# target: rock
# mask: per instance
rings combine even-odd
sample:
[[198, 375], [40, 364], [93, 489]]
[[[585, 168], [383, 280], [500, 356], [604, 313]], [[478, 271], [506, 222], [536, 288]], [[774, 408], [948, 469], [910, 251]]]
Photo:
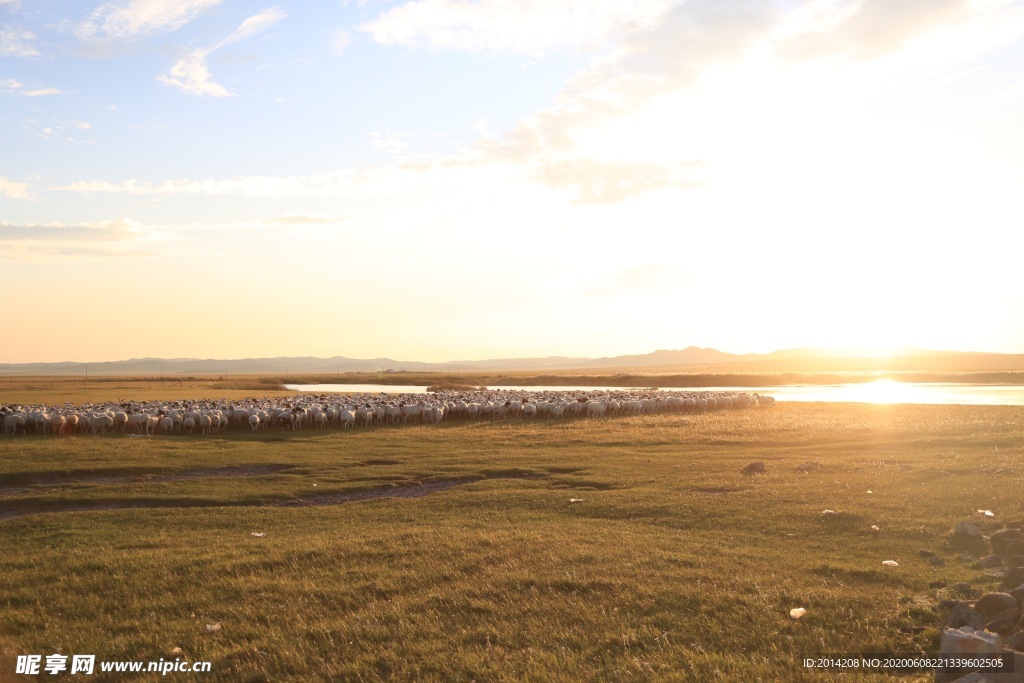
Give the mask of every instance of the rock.
[[1007, 539], [996, 543], [992, 543], [991, 546], [993, 551], [1005, 556], [1011, 556], [1017, 558], [1024, 556], [1024, 541], [1020, 540]]
[[801, 464], [796, 467], [797, 471], [803, 473], [807, 473], [813, 471], [817, 471], [820, 467], [819, 462], [806, 462]]
[[1016, 520], [1005, 523], [1007, 528], [1024, 529], [1024, 520]]
[[977, 600], [974, 607], [982, 616], [988, 619], [992, 619], [998, 614], [1010, 610], [1016, 612], [1019, 608], [1016, 600], [1013, 596], [1006, 593], [998, 592], [987, 593]]
[[998, 635], [967, 627], [962, 627], [957, 629], [947, 628], [943, 634], [940, 646], [940, 654], [979, 654], [1000, 653], [1002, 649], [1001, 639]]
[[990, 542], [993, 552], [1006, 556], [1011, 555], [1024, 555], [1024, 530], [1015, 528], [1004, 528], [993, 533], [990, 538]]
[[993, 544], [1013, 540], [1024, 540], [1024, 530], [1017, 528], [1005, 528], [996, 531], [991, 535], [990, 540]]
[[1024, 585], [1024, 566], [1018, 566], [1014, 567], [1010, 567], [1003, 578], [1003, 587], [1014, 587]]
[[1018, 630], [1020, 616], [1017, 609], [1016, 608], [1006, 610], [994, 616], [985, 624], [984, 629], [988, 631], [1008, 636], [1012, 634]]
[[967, 537], [973, 539], [982, 539], [982, 534], [979, 528], [972, 523], [964, 521], [957, 524], [954, 531], [955, 536]]
[[962, 627], [969, 627], [973, 629], [981, 629], [987, 621], [984, 617], [967, 602], [959, 602], [953, 609], [947, 621], [946, 626], [953, 629], [958, 629]]
[[944, 581], [932, 581], [928, 586], [933, 589], [938, 589], [945, 588], [948, 584]]
[[742, 469], [742, 473], [747, 475], [758, 474], [762, 474], [766, 472], [765, 462], [755, 462], [747, 465]]
[[1001, 556], [997, 554], [993, 554], [985, 557], [979, 560], [972, 565], [972, 569], [982, 569], [996, 567], [1002, 565], [1003, 561]]
[[[1002, 649], [1001, 639], [999, 635], [977, 630], [970, 627], [965, 626], [958, 629], [949, 628], [944, 631], [940, 646], [940, 655], [976, 655], [1001, 653]], [[935, 680], [939, 683], [956, 680], [963, 675], [970, 673], [961, 670], [939, 669], [936, 673]]]
[[945, 561], [943, 558], [936, 556], [929, 558], [929, 563], [935, 566], [945, 566]]
[[993, 683], [991, 678], [986, 675], [979, 672], [973, 672], [954, 680], [950, 683]]
[[1007, 647], [1012, 650], [1015, 650], [1019, 652], [1024, 652], [1024, 630], [1011, 636], [1007, 642]]

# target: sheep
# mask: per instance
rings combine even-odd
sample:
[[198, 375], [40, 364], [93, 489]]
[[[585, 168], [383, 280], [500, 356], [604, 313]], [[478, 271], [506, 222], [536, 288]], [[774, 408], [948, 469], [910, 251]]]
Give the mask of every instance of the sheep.
[[20, 428], [24, 431], [27, 422], [24, 415], [16, 413], [6, 415], [3, 421], [5, 434], [14, 434]]
[[192, 435], [197, 425], [205, 435], [233, 428], [244, 429], [248, 424], [252, 433], [276, 425], [283, 429], [297, 430], [308, 424], [320, 430], [337, 424], [346, 430], [354, 425], [392, 424], [417, 419], [427, 424], [437, 424], [446, 419], [475, 419], [482, 415], [490, 419], [518, 417], [526, 418], [605, 417], [663, 412], [691, 413], [772, 405], [775, 399], [765, 396], [707, 391], [670, 393], [651, 390], [643, 393], [621, 390], [528, 393], [523, 390], [480, 390], [463, 393], [439, 392], [429, 401], [407, 394], [386, 402], [383, 395], [358, 394], [350, 406], [340, 401], [330, 403], [324, 395], [318, 398], [298, 397], [284, 401], [250, 398], [238, 403], [192, 402], [121, 402], [117, 404], [87, 404], [81, 407], [10, 406], [0, 410], [0, 418], [8, 434], [22, 432], [32, 423], [40, 433], [60, 434], [87, 430], [99, 435], [107, 431], [163, 434], [185, 431]]
[[410, 417], [411, 417], [417, 420], [421, 417], [423, 410], [423, 404], [422, 401], [411, 405], [400, 404], [402, 418], [402, 422], [406, 423]]
[[54, 435], [62, 435], [64, 431], [67, 422], [66, 417], [60, 414], [54, 414], [51, 418], [51, 425]]
[[105, 413], [91, 413], [89, 416], [89, 422], [90, 430], [93, 435], [101, 434], [108, 429], [113, 429], [114, 423], [113, 417]]

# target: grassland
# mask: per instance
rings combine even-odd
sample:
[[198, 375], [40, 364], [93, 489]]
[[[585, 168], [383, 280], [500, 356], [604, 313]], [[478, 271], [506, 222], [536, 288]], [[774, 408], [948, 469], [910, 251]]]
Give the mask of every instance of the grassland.
[[[991, 525], [1024, 516], [1024, 409], [1016, 407], [894, 406], [789, 403], [770, 409], [697, 416], [664, 415], [557, 423], [505, 422], [394, 427], [349, 432], [240, 434], [217, 437], [0, 437], [0, 631], [0, 680], [12, 679], [16, 654], [96, 654], [101, 660], [174, 658], [212, 661], [211, 681], [428, 680], [651, 680], [805, 681], [838, 679], [836, 674], [807, 674], [798, 661], [811, 653], [936, 653], [947, 589], [929, 589], [929, 581], [969, 581], [983, 589], [999, 582], [964, 562], [947, 542], [949, 529], [963, 518]], [[357, 491], [398, 490], [439, 481], [469, 482], [421, 497], [380, 497], [337, 505], [277, 507]], [[841, 680], [931, 680], [931, 675], [854, 674]], [[739, 470], [753, 460], [767, 463], [766, 475], [744, 477]], [[935, 550], [947, 563], [937, 568], [918, 556], [918, 549]], [[820, 470], [802, 475], [795, 466], [806, 461], [820, 462]], [[787, 616], [793, 606], [809, 610], [799, 622]], [[996, 511], [993, 522], [977, 518], [979, 508]]]
[[296, 393], [285, 388], [285, 384], [364, 384], [430, 386], [439, 389], [465, 390], [482, 386], [594, 386], [686, 388], [715, 387], [765, 387], [801, 384], [841, 384], [889, 379], [905, 382], [923, 382], [1024, 385], [1024, 372], [837, 372], [833, 373], [767, 372], [686, 372], [658, 369], [642, 372], [614, 372], [593, 369], [586, 371], [560, 371], [540, 374], [534, 371], [451, 373], [428, 372], [348, 373], [333, 375], [247, 375], [168, 377], [141, 377], [119, 376], [86, 378], [79, 376], [22, 376], [0, 377], [0, 406], [12, 403], [55, 405], [70, 402], [166, 399], [177, 400], [204, 398], [240, 399], [251, 396], [282, 396]]

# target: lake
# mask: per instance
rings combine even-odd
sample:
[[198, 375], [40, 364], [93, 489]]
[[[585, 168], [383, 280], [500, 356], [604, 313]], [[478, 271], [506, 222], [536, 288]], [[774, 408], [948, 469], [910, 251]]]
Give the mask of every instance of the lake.
[[[686, 391], [717, 391], [755, 393], [773, 396], [778, 401], [823, 402], [852, 402], [882, 404], [912, 403], [917, 404], [1018, 405], [1024, 405], [1024, 386], [944, 383], [907, 383], [884, 379], [869, 382], [828, 385], [796, 385], [772, 387], [716, 387], [694, 388], [663, 388], [665, 392]], [[285, 385], [287, 389], [294, 391], [320, 393], [400, 393], [419, 394], [426, 393], [426, 386], [362, 384], [319, 384], [315, 385]], [[521, 391], [598, 391], [621, 390], [644, 391], [640, 388], [619, 387], [564, 386], [489, 386], [490, 389]]]

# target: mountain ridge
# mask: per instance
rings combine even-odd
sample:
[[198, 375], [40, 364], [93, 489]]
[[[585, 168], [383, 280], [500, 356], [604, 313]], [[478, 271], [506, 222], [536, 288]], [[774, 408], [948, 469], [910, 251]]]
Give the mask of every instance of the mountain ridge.
[[864, 352], [854, 356], [855, 350], [818, 347], [783, 349], [767, 353], [734, 354], [711, 348], [690, 346], [682, 349], [660, 349], [647, 353], [595, 358], [559, 356], [473, 360], [455, 360], [443, 362], [406, 361], [385, 358], [360, 359], [347, 357], [283, 356], [233, 359], [141, 357], [115, 361], [88, 362], [72, 361], [26, 363], [0, 363], [0, 375], [64, 375], [92, 373], [98, 376], [126, 374], [198, 375], [221, 374], [268, 374], [272, 375], [331, 374], [346, 372], [444, 372], [589, 370], [618, 368], [636, 371], [653, 368], [704, 369], [716, 368], [747, 372], [766, 371], [773, 365], [783, 371], [789, 366], [804, 364], [823, 368], [846, 367], [859, 371], [874, 365], [881, 369], [909, 369], [930, 362], [952, 367], [959, 361], [965, 370], [1024, 369], [1024, 354], [932, 350], [912, 347], [901, 348], [895, 356], [879, 356]]

